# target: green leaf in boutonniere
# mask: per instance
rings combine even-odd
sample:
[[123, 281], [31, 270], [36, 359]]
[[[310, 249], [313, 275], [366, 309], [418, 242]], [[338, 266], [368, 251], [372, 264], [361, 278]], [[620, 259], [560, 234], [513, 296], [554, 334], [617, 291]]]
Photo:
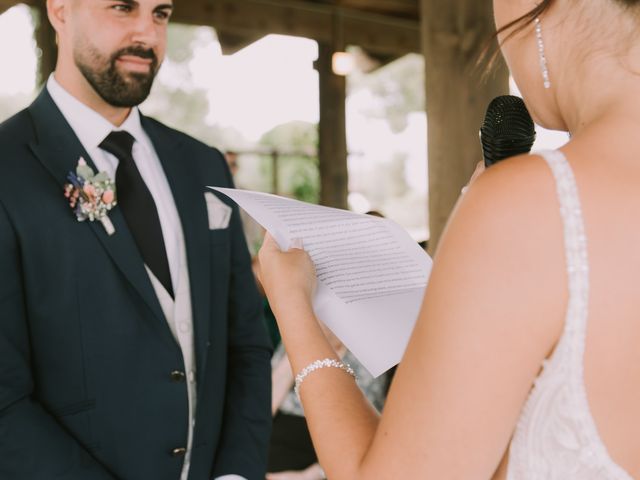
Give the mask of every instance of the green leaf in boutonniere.
[[67, 178], [70, 182], [65, 185], [64, 193], [79, 222], [100, 220], [108, 235], [115, 233], [115, 229], [108, 216], [108, 212], [117, 204], [115, 184], [104, 171], [96, 175], [81, 156], [75, 172], [69, 172]]
[[76, 173], [78, 177], [82, 177], [85, 181], [91, 181], [94, 175], [94, 173], [92, 169], [86, 163], [80, 164], [80, 161], [76, 169]]
[[111, 181], [107, 173], [105, 172], [99, 172], [99, 173], [95, 175], [92, 179], [93, 184], [94, 183]]

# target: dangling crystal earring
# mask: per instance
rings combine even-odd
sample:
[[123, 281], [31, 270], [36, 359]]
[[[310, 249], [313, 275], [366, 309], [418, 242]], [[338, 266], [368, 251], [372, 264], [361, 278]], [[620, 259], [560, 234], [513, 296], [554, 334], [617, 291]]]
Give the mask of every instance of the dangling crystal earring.
[[536, 16], [535, 21], [535, 29], [540, 65], [545, 89], [549, 89], [551, 85], [545, 53], [545, 49], [543, 40], [542, 35], [542, 30], [540, 18]]

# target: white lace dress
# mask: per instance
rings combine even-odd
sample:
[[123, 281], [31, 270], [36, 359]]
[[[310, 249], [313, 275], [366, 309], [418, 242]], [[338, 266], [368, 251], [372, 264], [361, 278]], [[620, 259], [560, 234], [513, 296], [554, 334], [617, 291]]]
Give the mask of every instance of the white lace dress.
[[546, 361], [524, 406], [510, 446], [507, 480], [566, 480], [570, 479], [591, 480], [632, 480], [631, 476], [613, 461], [601, 439], [590, 411], [584, 383], [583, 361], [588, 314], [589, 274], [586, 239], [580, 203], [573, 172], [563, 153], [559, 151], [548, 151], [539, 153], [545, 158], [555, 177], [564, 227], [564, 236], [569, 283], [569, 298], [563, 333], [552, 356]]

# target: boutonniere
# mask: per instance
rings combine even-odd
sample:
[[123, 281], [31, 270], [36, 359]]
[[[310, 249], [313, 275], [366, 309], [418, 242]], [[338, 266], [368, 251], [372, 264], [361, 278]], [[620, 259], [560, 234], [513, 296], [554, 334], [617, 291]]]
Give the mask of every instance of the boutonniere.
[[96, 175], [81, 156], [75, 172], [70, 172], [66, 178], [70, 181], [64, 186], [64, 194], [75, 214], [78, 221], [100, 221], [109, 236], [115, 233], [115, 229], [107, 213], [117, 204], [115, 184], [104, 171]]

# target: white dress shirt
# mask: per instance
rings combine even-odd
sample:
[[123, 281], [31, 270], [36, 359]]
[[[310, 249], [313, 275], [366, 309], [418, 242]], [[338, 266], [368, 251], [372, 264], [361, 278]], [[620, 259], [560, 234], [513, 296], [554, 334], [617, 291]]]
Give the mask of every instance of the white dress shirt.
[[[163, 235], [171, 277], [173, 289], [176, 293], [175, 302], [150, 270], [146, 268], [170, 328], [182, 351], [187, 377], [187, 390], [189, 402], [189, 427], [187, 447], [180, 480], [187, 480], [189, 468], [196, 414], [196, 382], [192, 313], [190, 299], [190, 289], [184, 239], [180, 219], [168, 181], [154, 147], [141, 125], [139, 110], [134, 107], [123, 124], [117, 128], [102, 116], [75, 98], [60, 85], [52, 74], [48, 79], [47, 88], [49, 93], [94, 163], [98, 171], [105, 171], [113, 180], [119, 162], [117, 158], [99, 147], [100, 143], [114, 130], [125, 130], [135, 138], [132, 154], [137, 167], [155, 202]], [[246, 480], [237, 475], [224, 475], [216, 480]]]

